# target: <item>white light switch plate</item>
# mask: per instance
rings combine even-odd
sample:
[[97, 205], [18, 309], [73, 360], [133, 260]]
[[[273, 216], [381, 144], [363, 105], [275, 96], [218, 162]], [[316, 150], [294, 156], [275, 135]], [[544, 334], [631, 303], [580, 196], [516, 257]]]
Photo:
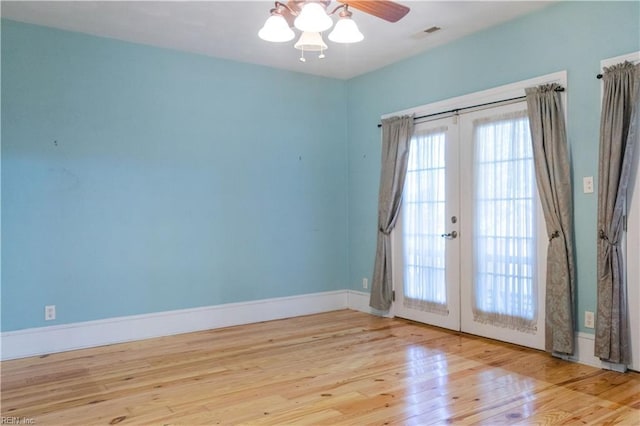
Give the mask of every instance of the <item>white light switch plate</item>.
[[585, 194], [588, 193], [593, 193], [594, 191], [593, 176], [586, 176], [588, 177], [583, 177], [583, 191]]

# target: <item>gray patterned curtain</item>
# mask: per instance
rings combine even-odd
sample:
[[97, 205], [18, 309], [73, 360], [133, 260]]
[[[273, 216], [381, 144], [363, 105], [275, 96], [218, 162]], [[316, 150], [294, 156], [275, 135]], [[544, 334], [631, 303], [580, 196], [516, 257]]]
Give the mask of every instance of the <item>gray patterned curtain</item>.
[[567, 145], [563, 110], [557, 84], [551, 84], [525, 89], [532, 140], [537, 185], [544, 213], [548, 237], [545, 312], [545, 349], [549, 352], [572, 354], [574, 350], [574, 313], [575, 279], [573, 236], [572, 187], [570, 175], [570, 163]]
[[640, 81], [640, 66], [626, 62], [605, 69], [603, 75], [604, 84], [600, 135], [598, 202], [598, 244], [597, 251], [598, 265], [596, 334], [595, 339], [595, 356], [607, 361], [615, 363], [628, 364], [630, 360], [630, 343], [624, 261], [620, 246], [626, 197], [634, 145], [638, 136], [638, 109]]
[[413, 116], [401, 116], [382, 120], [382, 152], [381, 173], [379, 191], [377, 246], [370, 299], [370, 306], [379, 310], [388, 311], [392, 302], [391, 240], [390, 234], [394, 227], [399, 213], [407, 167], [410, 141], [413, 133]]

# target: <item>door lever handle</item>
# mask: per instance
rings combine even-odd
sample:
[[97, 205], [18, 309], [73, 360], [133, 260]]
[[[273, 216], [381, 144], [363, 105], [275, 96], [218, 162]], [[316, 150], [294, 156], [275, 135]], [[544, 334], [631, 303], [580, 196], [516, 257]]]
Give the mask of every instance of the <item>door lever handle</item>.
[[452, 231], [452, 232], [444, 234], [441, 234], [441, 237], [449, 239], [453, 239], [457, 238], [458, 234], [457, 231]]

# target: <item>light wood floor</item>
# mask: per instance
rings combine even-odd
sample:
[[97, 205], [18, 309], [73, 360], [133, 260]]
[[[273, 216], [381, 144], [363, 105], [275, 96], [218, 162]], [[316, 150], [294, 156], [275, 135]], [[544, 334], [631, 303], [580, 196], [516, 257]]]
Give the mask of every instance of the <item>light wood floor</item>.
[[15, 419], [25, 424], [47, 425], [138, 424], [381, 424], [425, 425], [430, 424], [640, 424], [640, 374], [634, 373], [621, 374], [555, 359], [544, 353], [396, 319], [384, 319], [348, 310], [195, 333], [11, 361], [1, 363], [3, 424]]

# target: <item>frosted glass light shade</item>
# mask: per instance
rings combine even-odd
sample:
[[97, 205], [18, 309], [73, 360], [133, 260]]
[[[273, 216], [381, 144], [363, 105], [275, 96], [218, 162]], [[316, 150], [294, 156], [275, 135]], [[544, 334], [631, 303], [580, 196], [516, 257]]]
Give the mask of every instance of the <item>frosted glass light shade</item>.
[[359, 30], [355, 22], [351, 18], [347, 17], [342, 17], [336, 24], [332, 32], [328, 36], [329, 40], [339, 43], [353, 43], [361, 41], [365, 38]]
[[292, 40], [295, 36], [295, 32], [291, 29], [283, 16], [278, 14], [274, 14], [269, 17], [262, 28], [258, 33], [258, 35], [262, 40], [273, 42], [284, 42]]
[[321, 35], [317, 32], [303, 32], [299, 40], [295, 43], [294, 48], [305, 51], [320, 51], [327, 50], [328, 47], [323, 40]]
[[327, 30], [333, 25], [333, 21], [327, 14], [324, 8], [318, 3], [311, 3], [313, 2], [304, 4], [300, 13], [294, 22], [295, 27], [304, 32], [321, 32]]

